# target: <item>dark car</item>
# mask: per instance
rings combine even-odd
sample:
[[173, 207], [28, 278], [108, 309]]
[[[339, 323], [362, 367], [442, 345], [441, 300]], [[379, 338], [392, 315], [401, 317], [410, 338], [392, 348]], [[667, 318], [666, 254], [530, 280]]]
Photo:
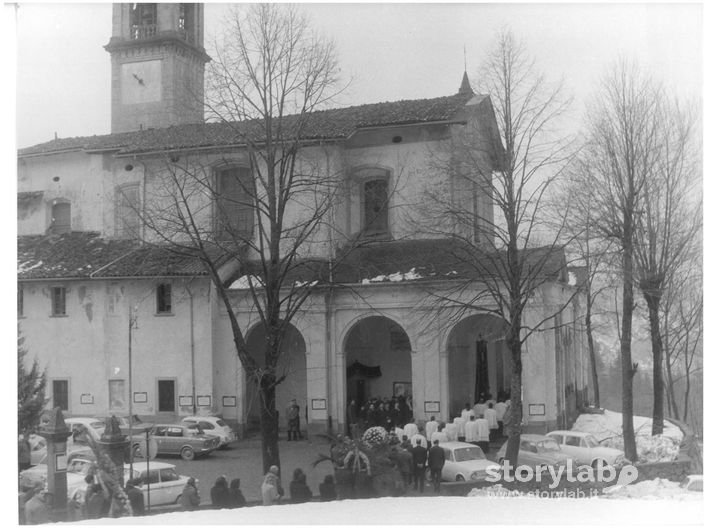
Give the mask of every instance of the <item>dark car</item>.
[[[192, 460], [199, 456], [204, 456], [218, 448], [219, 442], [218, 437], [206, 434], [197, 424], [155, 424], [149, 432], [149, 437], [155, 440], [157, 447], [157, 456], [164, 455], [179, 455], [185, 460]], [[139, 447], [136, 452], [136, 456], [143, 456]]]

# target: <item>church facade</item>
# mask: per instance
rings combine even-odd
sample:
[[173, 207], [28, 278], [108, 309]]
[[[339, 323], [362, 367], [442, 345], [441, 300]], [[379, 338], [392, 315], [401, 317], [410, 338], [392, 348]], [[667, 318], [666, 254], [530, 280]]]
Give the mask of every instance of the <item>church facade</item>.
[[[258, 403], [237, 356], [227, 315], [207, 274], [197, 264], [139, 240], [150, 237], [140, 214], [154, 199], [154, 176], [172, 160], [201, 167], [218, 183], [247, 168], [247, 156], [228, 125], [206, 122], [193, 94], [202, 94], [204, 69], [209, 58], [203, 47], [203, 6], [199, 4], [116, 4], [113, 9], [113, 34], [106, 48], [112, 60], [112, 133], [107, 135], [57, 139], [18, 151], [18, 326], [29, 354], [48, 369], [50, 405], [74, 416], [105, 416], [131, 409], [144, 420], [172, 421], [193, 413], [216, 413], [242, 431], [256, 429], [259, 419]], [[277, 406], [284, 426], [285, 407], [293, 397], [301, 405], [304, 429], [344, 431], [348, 401], [404, 394], [411, 397], [415, 419], [452, 419], [466, 402], [509, 391], [510, 371], [503, 320], [480, 309], [464, 313], [429, 301], [434, 293], [462, 281], [470, 285], [462, 293], [470, 300], [483, 290], [483, 281], [474, 281], [462, 262], [451, 260], [452, 241], [442, 236], [421, 236], [424, 211], [419, 206], [428, 187], [452, 177], [432, 161], [442, 157], [456, 132], [469, 128], [484, 131], [487, 142], [499, 142], [490, 97], [474, 94], [465, 77], [458, 93], [440, 98], [382, 103], [321, 111], [301, 158], [336, 181], [341, 196], [331, 214], [331, 231], [311, 234], [310, 257], [337, 263], [329, 285], [316, 287], [292, 321], [280, 364], [287, 377], [277, 388]], [[582, 301], [560, 251], [543, 256], [549, 276], [525, 311], [527, 325], [540, 327], [526, 341], [523, 352], [523, 413], [527, 432], [568, 425], [588, 398], [588, 361], [582, 326]], [[264, 335], [241, 271], [225, 262], [223, 268], [238, 321], [255, 356], [263, 354]], [[491, 222], [492, 204], [480, 199], [472, 207]], [[216, 205], [205, 205], [204, 223], [217, 220]], [[256, 230], [253, 220], [243, 215], [243, 229]], [[364, 245], [350, 244], [368, 232]]]

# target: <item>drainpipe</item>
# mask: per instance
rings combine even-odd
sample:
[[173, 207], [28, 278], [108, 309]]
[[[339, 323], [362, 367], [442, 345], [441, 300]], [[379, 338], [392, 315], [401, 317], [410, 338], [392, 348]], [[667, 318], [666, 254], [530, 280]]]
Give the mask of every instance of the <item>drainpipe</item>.
[[[332, 201], [330, 208], [330, 220], [328, 226], [328, 285], [325, 295], [325, 330], [326, 334], [325, 339], [327, 368], [326, 385], [326, 396], [328, 403], [328, 407], [327, 428], [328, 434], [332, 434], [332, 413], [331, 366], [334, 365], [335, 354], [332, 353], [332, 306], [333, 274], [333, 236], [332, 225], [335, 218], [333, 203]], [[326, 173], [328, 178], [330, 178], [330, 158], [329, 153], [326, 147], [322, 145], [324, 153], [326, 157]]]
[[192, 403], [192, 412], [194, 416], [197, 414], [196, 391], [196, 380], [195, 357], [194, 321], [194, 317], [193, 294], [188, 284], [185, 284], [185, 288], [189, 296], [190, 331], [190, 342], [191, 364]]

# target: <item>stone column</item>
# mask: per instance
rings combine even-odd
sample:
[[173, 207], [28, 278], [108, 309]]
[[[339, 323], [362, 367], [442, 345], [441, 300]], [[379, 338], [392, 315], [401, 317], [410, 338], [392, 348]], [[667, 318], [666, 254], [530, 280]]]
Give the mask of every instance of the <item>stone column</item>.
[[103, 452], [105, 452], [116, 466], [120, 485], [124, 487], [124, 469], [125, 457], [129, 440], [122, 434], [116, 417], [113, 415], [108, 421], [104, 432], [101, 437], [97, 442]]
[[53, 496], [53, 512], [54, 520], [59, 521], [66, 519], [67, 492], [67, 438], [72, 435], [65, 423], [61, 409], [57, 407], [51, 413], [49, 422], [39, 428], [39, 434], [45, 438], [47, 442], [47, 480], [48, 490]]

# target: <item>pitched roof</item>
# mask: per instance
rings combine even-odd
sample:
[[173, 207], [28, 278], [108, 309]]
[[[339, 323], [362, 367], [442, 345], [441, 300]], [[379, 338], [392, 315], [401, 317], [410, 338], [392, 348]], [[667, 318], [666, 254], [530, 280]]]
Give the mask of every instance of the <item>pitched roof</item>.
[[[168, 127], [102, 135], [57, 139], [18, 150], [20, 157], [79, 150], [88, 151], [116, 151], [122, 154], [136, 154], [146, 152], [177, 149], [232, 146], [242, 144], [243, 133], [251, 140], [258, 137], [262, 128], [260, 119], [248, 121], [188, 124]], [[371, 127], [400, 125], [453, 120], [465, 108], [471, 113], [487, 96], [460, 93], [455, 95], [428, 99], [395, 101], [317, 111], [308, 114], [306, 124], [298, 137], [305, 140], [344, 139], [360, 129]], [[299, 125], [297, 115], [284, 118], [284, 127], [292, 130]]]
[[[165, 247], [145, 246], [133, 240], [102, 239], [98, 232], [72, 232], [68, 234], [24, 236], [18, 237], [18, 280], [44, 279], [132, 277], [191, 276], [206, 275], [196, 255], [177, 254]], [[213, 248], [221, 254], [215, 256], [216, 260], [221, 262], [227, 258], [226, 251]]]

